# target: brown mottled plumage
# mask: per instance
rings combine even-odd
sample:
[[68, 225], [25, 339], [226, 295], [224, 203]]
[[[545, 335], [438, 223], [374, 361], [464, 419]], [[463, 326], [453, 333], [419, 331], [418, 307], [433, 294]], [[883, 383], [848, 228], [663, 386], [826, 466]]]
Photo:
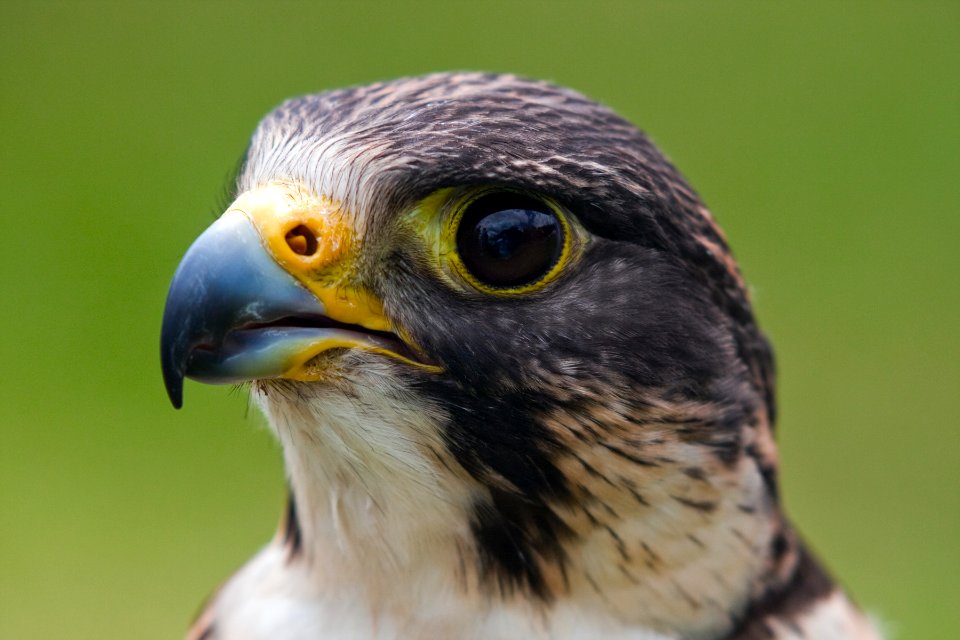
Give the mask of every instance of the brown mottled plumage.
[[[721, 231], [696, 194], [647, 137], [613, 112], [569, 90], [508, 75], [440, 74], [306, 96], [286, 102], [265, 118], [254, 135], [237, 180], [237, 194], [281, 193], [282, 208], [316, 219], [317, 202], [330, 203], [323, 224], [350, 239], [328, 261], [301, 271], [272, 254], [306, 289], [372, 297], [378, 325], [324, 318], [323, 329], [365, 331], [406, 360], [362, 348], [326, 348], [296, 369], [230, 379], [253, 379], [252, 395], [283, 445], [293, 497], [278, 538], [223, 587], [191, 633], [193, 638], [597, 638], [753, 640], [876, 638], [875, 634], [806, 549], [784, 516], [778, 499], [772, 354], [754, 319], [743, 281]], [[479, 188], [542, 198], [570, 219], [571, 248], [556, 276], [527, 291], [488, 290], [459, 275], [420, 221], [435, 201], [450, 202]], [[172, 398], [179, 403], [183, 375], [223, 381], [198, 364], [210, 354], [245, 355], [229, 343], [231, 331], [312, 326], [317, 316], [299, 310], [262, 317], [201, 307], [196, 287], [215, 289], [240, 264], [225, 262], [202, 278], [189, 253], [172, 287], [164, 328], [164, 368]], [[258, 221], [242, 195], [231, 210]], [[272, 237], [256, 221], [266, 252], [275, 252]], [[434, 219], [446, 224], [454, 205], [441, 204]], [[244, 291], [252, 272], [226, 288]], [[316, 238], [323, 245], [338, 237], [331, 231]]]

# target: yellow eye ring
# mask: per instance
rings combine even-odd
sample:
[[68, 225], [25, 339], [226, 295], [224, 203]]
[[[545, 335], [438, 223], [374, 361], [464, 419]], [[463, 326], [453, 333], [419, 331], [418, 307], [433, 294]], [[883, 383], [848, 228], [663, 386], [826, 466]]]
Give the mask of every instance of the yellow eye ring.
[[464, 197], [454, 200], [444, 225], [442, 245], [448, 250], [443, 252], [448, 267], [458, 279], [486, 294], [508, 296], [528, 294], [542, 289], [562, 272], [573, 254], [575, 231], [565, 210], [549, 198], [521, 190], [487, 187], [472, 190]]

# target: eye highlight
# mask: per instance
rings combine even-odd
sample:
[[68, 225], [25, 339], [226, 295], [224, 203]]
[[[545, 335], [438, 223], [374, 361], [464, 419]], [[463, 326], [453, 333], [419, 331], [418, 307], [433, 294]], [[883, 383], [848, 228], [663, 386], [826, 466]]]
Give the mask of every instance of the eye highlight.
[[542, 283], [557, 270], [570, 243], [569, 226], [554, 206], [541, 199], [527, 194], [505, 191], [497, 191], [483, 194], [467, 202], [454, 219], [455, 231], [456, 265], [463, 276], [479, 289], [497, 292], [518, 292], [527, 291]]

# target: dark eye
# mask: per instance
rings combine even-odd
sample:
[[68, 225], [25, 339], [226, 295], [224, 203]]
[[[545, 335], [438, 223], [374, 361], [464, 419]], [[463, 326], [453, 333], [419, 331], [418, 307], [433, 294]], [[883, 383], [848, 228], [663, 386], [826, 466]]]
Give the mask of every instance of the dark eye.
[[548, 273], [560, 257], [564, 244], [564, 227], [552, 209], [537, 198], [513, 193], [496, 193], [481, 197], [469, 204], [460, 221], [456, 237], [457, 249], [462, 263], [481, 283], [501, 288], [514, 287], [534, 282]]

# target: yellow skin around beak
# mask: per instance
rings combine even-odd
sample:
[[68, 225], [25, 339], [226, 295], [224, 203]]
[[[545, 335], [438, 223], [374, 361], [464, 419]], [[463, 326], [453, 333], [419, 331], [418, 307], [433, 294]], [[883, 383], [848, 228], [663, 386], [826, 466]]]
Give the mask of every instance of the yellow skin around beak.
[[236, 211], [247, 217], [257, 229], [266, 249], [277, 263], [314, 294], [324, 306], [329, 317], [336, 321], [378, 331], [392, 331], [391, 325], [385, 316], [380, 301], [368, 292], [348, 283], [354, 257], [355, 230], [337, 203], [327, 198], [315, 196], [294, 182], [274, 181], [241, 194], [225, 213]]
[[357, 261], [360, 250], [356, 229], [337, 203], [312, 194], [297, 183], [274, 181], [245, 192], [191, 245], [175, 274], [167, 299], [161, 335], [161, 360], [165, 383], [174, 406], [181, 405], [184, 376], [208, 383], [230, 383], [273, 378], [316, 380], [325, 377], [326, 369], [309, 364], [317, 354], [333, 349], [357, 349], [377, 353], [431, 372], [440, 368], [420, 360], [400, 329], [392, 327], [379, 299], [358, 283]]

